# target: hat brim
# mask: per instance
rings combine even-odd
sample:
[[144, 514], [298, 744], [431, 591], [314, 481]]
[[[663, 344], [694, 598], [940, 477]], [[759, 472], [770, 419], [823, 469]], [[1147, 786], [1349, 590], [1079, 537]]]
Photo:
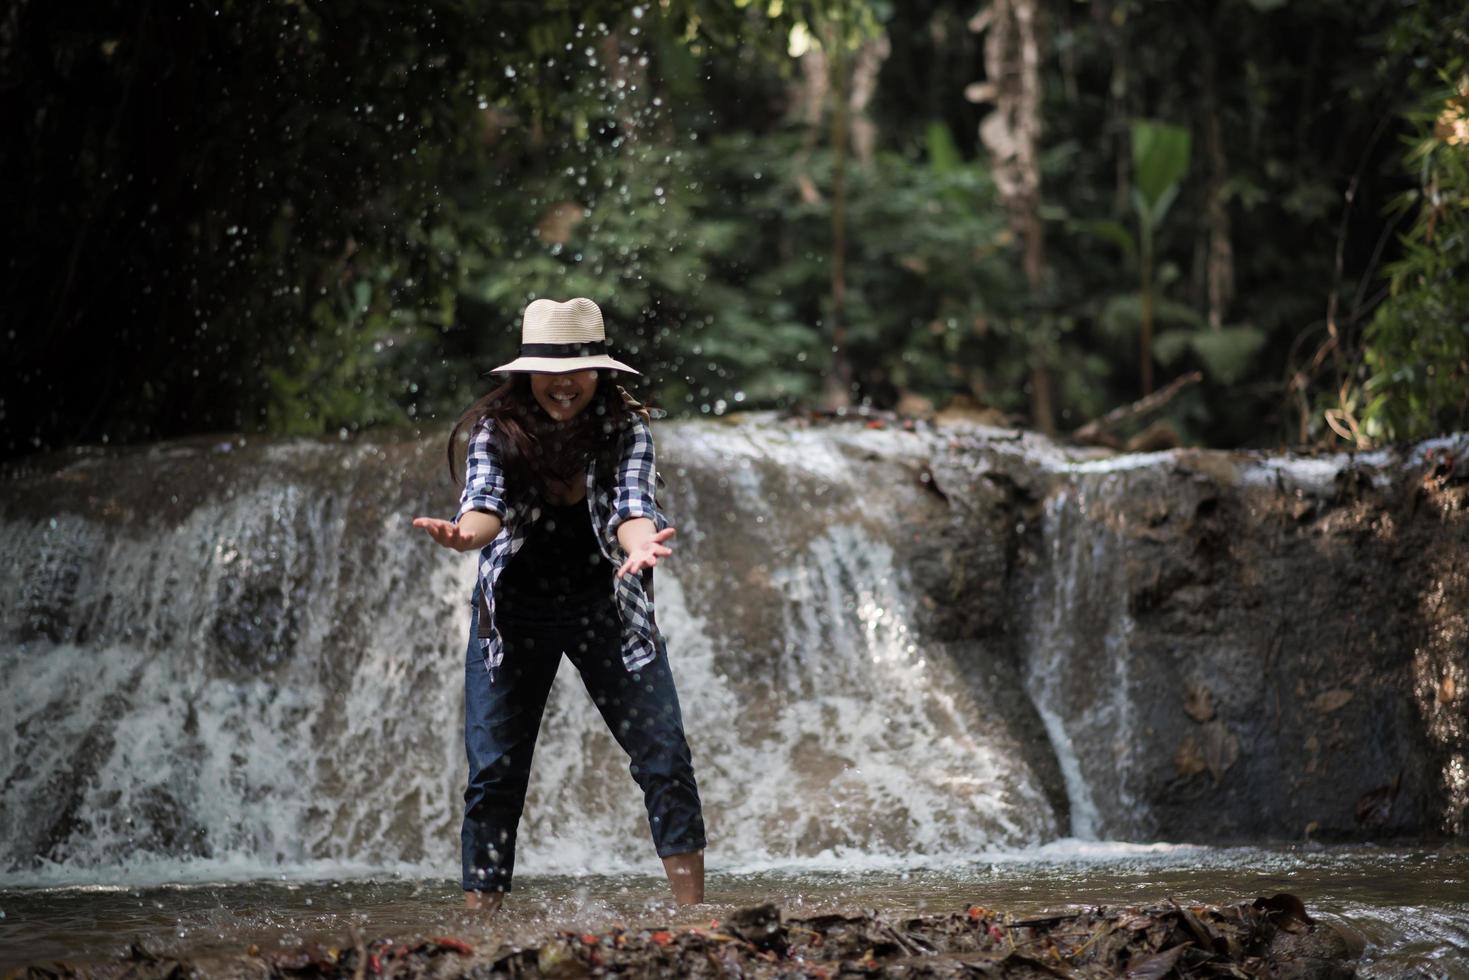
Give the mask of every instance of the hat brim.
[[487, 374], [508, 373], [568, 373], [592, 369], [612, 370], [641, 376], [641, 372], [606, 355], [594, 355], [579, 357], [522, 357], [490, 370]]

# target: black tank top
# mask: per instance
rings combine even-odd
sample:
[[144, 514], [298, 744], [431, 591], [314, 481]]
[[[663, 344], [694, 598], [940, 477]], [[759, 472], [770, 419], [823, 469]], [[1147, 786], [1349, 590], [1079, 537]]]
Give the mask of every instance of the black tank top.
[[496, 590], [512, 600], [553, 601], [595, 592], [603, 588], [610, 595], [612, 568], [601, 552], [595, 536], [586, 499], [567, 505], [543, 503], [541, 517], [530, 530], [525, 541], [500, 576]]

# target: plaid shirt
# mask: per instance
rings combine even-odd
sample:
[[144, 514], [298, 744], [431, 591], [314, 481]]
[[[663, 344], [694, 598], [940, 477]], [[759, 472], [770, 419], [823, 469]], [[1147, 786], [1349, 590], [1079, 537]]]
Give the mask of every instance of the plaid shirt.
[[[480, 639], [487, 669], [493, 677], [504, 656], [503, 642], [493, 623], [495, 582], [521, 547], [541, 513], [539, 492], [532, 487], [508, 501], [505, 474], [491, 435], [493, 421], [485, 419], [474, 428], [470, 438], [466, 466], [466, 480], [455, 522], [471, 511], [483, 511], [502, 518], [501, 532], [479, 553], [478, 586], [490, 615], [489, 635]], [[635, 412], [631, 423], [623, 433], [614, 486], [599, 487], [593, 462], [587, 463], [586, 488], [595, 535], [603, 555], [614, 565], [621, 565], [621, 548], [615, 532], [629, 518], [649, 518], [659, 531], [670, 525], [655, 504], [655, 453], [648, 421]], [[629, 672], [654, 660], [661, 640], [655, 625], [650, 570], [614, 579], [613, 599], [622, 621], [622, 657]]]

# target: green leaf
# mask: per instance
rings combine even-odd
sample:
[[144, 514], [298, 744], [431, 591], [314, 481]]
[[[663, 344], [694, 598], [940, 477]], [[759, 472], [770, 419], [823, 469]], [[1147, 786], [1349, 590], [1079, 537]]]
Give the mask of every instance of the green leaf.
[[1186, 128], [1138, 119], [1132, 123], [1131, 134], [1136, 186], [1152, 212], [1171, 186], [1181, 181], [1188, 168], [1190, 155], [1190, 133]]
[[1215, 330], [1206, 330], [1193, 335], [1192, 345], [1210, 376], [1225, 384], [1232, 384], [1244, 376], [1254, 356], [1264, 344], [1265, 336], [1263, 331], [1248, 325], [1237, 325]]
[[1072, 227], [1079, 231], [1115, 245], [1121, 250], [1129, 263], [1135, 262], [1137, 249], [1135, 237], [1122, 223], [1114, 221], [1080, 221], [1074, 223]]
[[1156, 229], [1160, 227], [1167, 213], [1178, 194], [1180, 188], [1180, 184], [1174, 183], [1166, 187], [1158, 198], [1151, 203], [1149, 218], [1152, 227]]
[[941, 175], [948, 174], [959, 169], [963, 163], [961, 155], [946, 123], [935, 119], [927, 125], [926, 138], [929, 163], [933, 173]]
[[1190, 350], [1194, 335], [1192, 331], [1174, 330], [1159, 334], [1154, 338], [1152, 350], [1155, 360], [1162, 365], [1169, 366], [1175, 363], [1186, 353]]
[[[1099, 323], [1106, 332], [1115, 337], [1127, 336], [1137, 333], [1141, 324], [1141, 295], [1136, 293], [1114, 296], [1108, 300], [1099, 316]], [[1198, 330], [1205, 328], [1205, 321], [1197, 312], [1187, 305], [1161, 297], [1154, 297], [1153, 316], [1155, 325], [1177, 324]], [[1155, 344], [1162, 340], [1155, 337]]]

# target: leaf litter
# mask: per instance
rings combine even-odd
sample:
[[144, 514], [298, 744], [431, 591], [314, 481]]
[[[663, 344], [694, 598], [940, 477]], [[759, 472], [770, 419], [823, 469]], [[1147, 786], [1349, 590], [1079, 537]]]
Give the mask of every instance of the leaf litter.
[[192, 962], [159, 958], [135, 946], [123, 960], [107, 963], [31, 965], [11, 975], [28, 980], [85, 977], [174, 980], [218, 975], [359, 980], [534, 978], [649, 977], [728, 978], [1033, 978], [1163, 980], [1167, 978], [1344, 978], [1353, 976], [1357, 955], [1330, 925], [1313, 921], [1297, 896], [1281, 894], [1231, 906], [1164, 905], [1076, 911], [1023, 919], [977, 905], [946, 915], [838, 914], [786, 919], [774, 903], [742, 909], [706, 926], [615, 927], [601, 933], [561, 931], [539, 945], [487, 950], [447, 936], [406, 943], [355, 940], [339, 949], [314, 944], [284, 951], [251, 951], [230, 960]]

